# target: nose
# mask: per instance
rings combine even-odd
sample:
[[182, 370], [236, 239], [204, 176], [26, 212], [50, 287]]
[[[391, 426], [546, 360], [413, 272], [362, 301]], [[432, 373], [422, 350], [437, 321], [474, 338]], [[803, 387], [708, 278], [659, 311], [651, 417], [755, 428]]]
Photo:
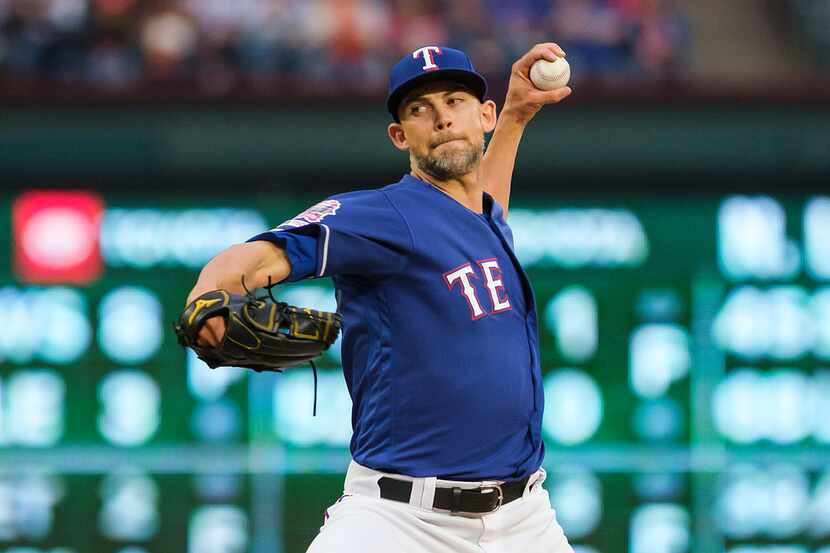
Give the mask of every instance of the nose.
[[436, 130], [444, 130], [450, 128], [452, 125], [450, 114], [446, 107], [440, 106], [442, 107], [437, 107], [434, 111], [434, 122]]

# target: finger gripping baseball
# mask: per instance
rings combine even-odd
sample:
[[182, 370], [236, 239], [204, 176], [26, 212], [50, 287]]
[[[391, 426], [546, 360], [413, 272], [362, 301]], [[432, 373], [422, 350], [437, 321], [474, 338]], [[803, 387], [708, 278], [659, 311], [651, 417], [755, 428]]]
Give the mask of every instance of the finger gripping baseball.
[[[339, 314], [301, 308], [248, 295], [231, 294], [224, 290], [215, 290], [198, 297], [183, 311], [174, 327], [180, 344], [193, 349], [199, 358], [213, 368], [220, 366], [233, 366], [250, 368], [258, 371], [269, 370], [277, 371], [309, 362], [329, 348], [338, 337], [342, 322]], [[224, 316], [226, 323], [226, 333], [217, 347], [199, 345], [197, 341], [199, 331], [205, 320], [216, 315]]]

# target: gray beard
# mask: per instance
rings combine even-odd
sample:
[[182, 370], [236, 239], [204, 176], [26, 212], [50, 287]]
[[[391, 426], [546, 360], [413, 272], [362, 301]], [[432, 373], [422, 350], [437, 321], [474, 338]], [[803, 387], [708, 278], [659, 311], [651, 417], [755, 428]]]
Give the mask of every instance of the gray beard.
[[431, 153], [426, 156], [415, 158], [416, 164], [421, 171], [440, 181], [447, 181], [470, 173], [475, 169], [483, 155], [483, 143], [478, 147], [466, 142], [462, 148], [455, 148], [443, 153]]

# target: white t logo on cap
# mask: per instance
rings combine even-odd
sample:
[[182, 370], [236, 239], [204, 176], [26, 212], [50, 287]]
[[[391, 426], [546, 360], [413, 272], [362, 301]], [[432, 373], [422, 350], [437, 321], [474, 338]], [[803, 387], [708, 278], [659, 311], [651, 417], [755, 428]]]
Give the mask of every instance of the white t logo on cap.
[[424, 58], [425, 64], [421, 69], [426, 70], [437, 69], [438, 67], [434, 60], [432, 53], [441, 54], [441, 48], [434, 46], [428, 46], [419, 49], [413, 52], [413, 59], [417, 59], [420, 57]]

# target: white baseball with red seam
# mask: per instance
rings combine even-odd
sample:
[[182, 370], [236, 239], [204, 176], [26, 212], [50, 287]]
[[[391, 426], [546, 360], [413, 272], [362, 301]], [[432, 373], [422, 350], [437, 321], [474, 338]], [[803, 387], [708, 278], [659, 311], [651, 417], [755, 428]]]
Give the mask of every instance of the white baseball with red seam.
[[545, 91], [558, 89], [567, 85], [570, 79], [571, 72], [570, 67], [566, 59], [560, 57], [552, 62], [541, 58], [532, 64], [529, 75], [531, 81], [537, 88]]

